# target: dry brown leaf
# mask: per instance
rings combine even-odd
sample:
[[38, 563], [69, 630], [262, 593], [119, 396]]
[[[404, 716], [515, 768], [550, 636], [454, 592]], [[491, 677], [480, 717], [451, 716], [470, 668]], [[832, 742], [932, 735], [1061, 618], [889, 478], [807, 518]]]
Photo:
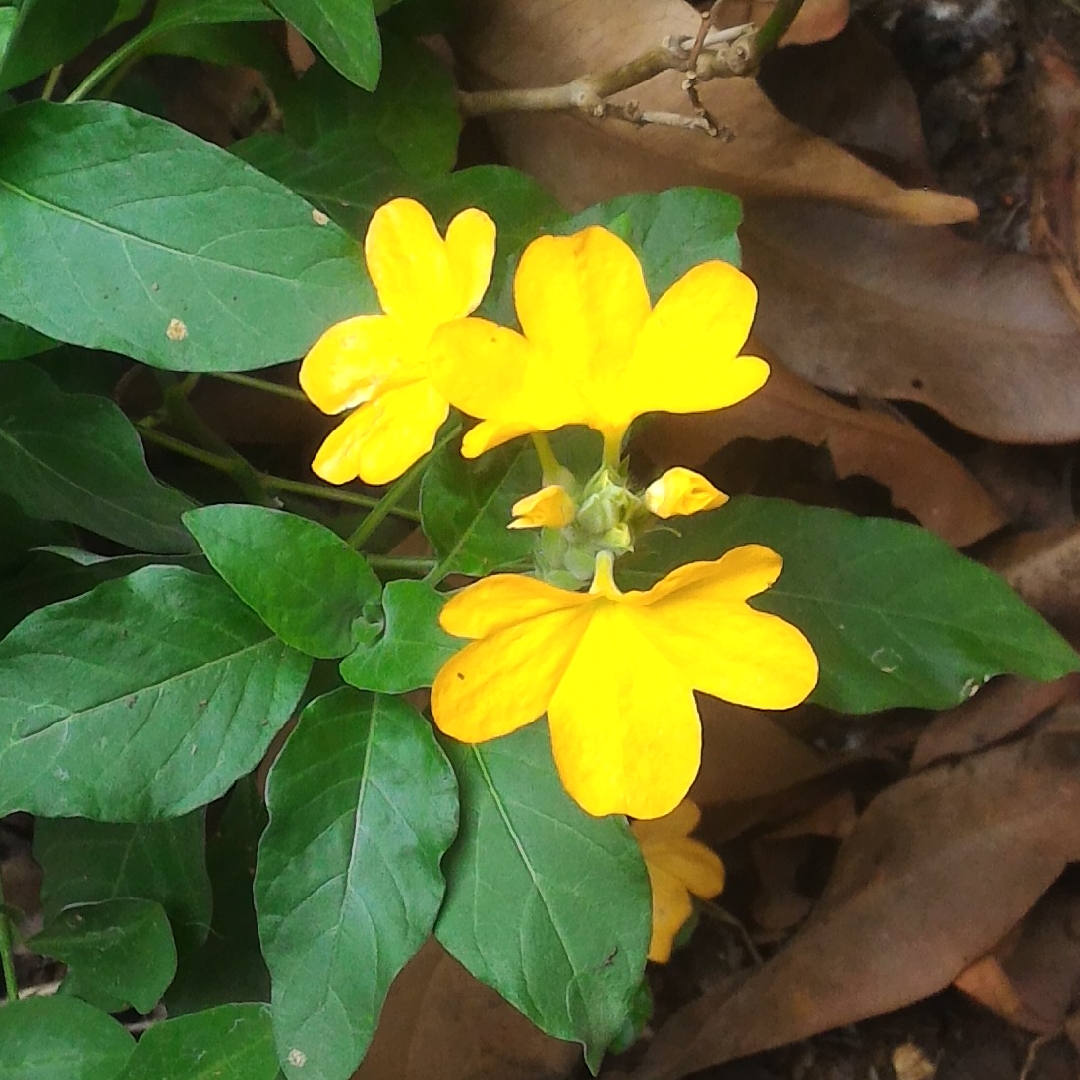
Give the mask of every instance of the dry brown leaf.
[[1045, 1034], [1060, 1030], [1074, 1003], [1075, 990], [1080, 983], [1080, 891], [1075, 884], [1061, 881], [1028, 914], [1016, 932], [1010, 933], [993, 951], [960, 974], [955, 983], [957, 987], [1010, 1022], [1036, 1034]]
[[946, 229], [920, 229], [875, 219], [839, 206], [790, 202], [750, 203], [741, 232], [745, 268], [762, 293], [754, 333], [778, 361], [818, 386], [838, 393], [924, 402], [958, 426], [993, 440], [1025, 443], [1053, 443], [1080, 439], [1080, 334], [1046, 266], [1033, 257], [1000, 253], [957, 237]]
[[913, 752], [910, 764], [911, 771], [916, 771], [942, 759], [979, 751], [1014, 734], [1040, 715], [1069, 698], [1080, 697], [1080, 677], [1071, 674], [1053, 682], [1036, 682], [1008, 675], [995, 679], [967, 701], [936, 716], [920, 735]]
[[830, 883], [810, 919], [783, 952], [748, 977], [734, 992], [710, 992], [679, 1011], [660, 1029], [640, 1065], [626, 1075], [634, 1080], [674, 1080], [698, 1069], [794, 1041], [866, 1017], [888, 1012], [940, 990], [1003, 936], [1047, 889], [1067, 862], [1080, 856], [1080, 720], [1060, 719], [1024, 740], [904, 779], [872, 801], [839, 854]]
[[[661, 415], [643, 432], [638, 444], [660, 469], [677, 464], [697, 467], [728, 443], [739, 438], [774, 439], [786, 436], [829, 449], [838, 478], [866, 475], [890, 489], [894, 504], [910, 512], [921, 524], [955, 546], [963, 547], [984, 537], [1006, 523], [993, 501], [964, 466], [902, 417], [864, 408], [854, 408], [838, 402], [774, 363], [771, 377], [762, 390], [734, 406], [719, 412], [681, 416]], [[745, 351], [771, 358], [751, 340]]]
[[689, 796], [702, 807], [750, 800], [789, 788], [823, 772], [827, 766], [822, 757], [766, 713], [729, 704], [703, 695], [697, 701], [702, 718], [703, 746], [701, 767]]
[[[900, 186], [825, 139], [810, 134], [779, 115], [753, 78], [715, 80], [700, 87], [701, 101], [714, 117], [736, 134], [730, 142], [687, 131], [658, 126], [636, 127], [615, 121], [598, 121], [578, 115], [515, 114], [491, 121], [509, 163], [532, 174], [569, 208], [578, 208], [621, 194], [687, 185], [714, 186], [741, 196], [803, 196], [833, 200], [898, 219], [923, 224], [941, 224], [973, 219], [977, 209], [968, 199]], [[558, 84], [589, 73], [612, 69], [661, 43], [669, 35], [694, 35], [701, 21], [685, 0], [569, 0], [555, 5], [543, 0], [470, 0], [454, 45], [472, 86], [525, 87]], [[649, 110], [691, 113], [680, 72], [668, 72], [619, 97]]]
[[1080, 636], [1080, 525], [1022, 534], [996, 549], [987, 563], [999, 572], [1027, 603], [1039, 611], [1066, 636], [1074, 639]]
[[547, 1036], [491, 989], [474, 978], [431, 939], [395, 978], [381, 1013], [373, 1043], [354, 1080], [484, 1080], [494, 1076], [502, 1080], [564, 1080], [574, 1074], [580, 1059], [580, 1046]]

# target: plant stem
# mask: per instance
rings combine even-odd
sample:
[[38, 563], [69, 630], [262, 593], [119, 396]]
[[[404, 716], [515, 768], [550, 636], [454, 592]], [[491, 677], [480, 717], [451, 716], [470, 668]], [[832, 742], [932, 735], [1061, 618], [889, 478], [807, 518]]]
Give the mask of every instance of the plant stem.
[[0, 966], [2, 970], [7, 1000], [12, 1001], [18, 998], [18, 987], [14, 964], [13, 947], [13, 935], [11, 923], [5, 904], [2, 883], [2, 874], [0, 874]]
[[213, 373], [213, 377], [242, 386], [263, 391], [293, 400], [308, 403], [309, 399], [303, 392], [274, 382], [238, 373]]
[[434, 569], [437, 560], [429, 558], [369, 554], [365, 553], [364, 557], [374, 570], [399, 571], [421, 575]]
[[132, 37], [93, 69], [65, 99], [66, 104], [80, 101], [104, 79], [129, 59], [137, 55], [147, 43], [161, 32], [161, 28], [151, 24]]
[[755, 68], [766, 54], [776, 48], [779, 42], [800, 11], [804, 0], [777, 0], [775, 7], [764, 24], [754, 38], [752, 49], [752, 57]]
[[561, 472], [561, 467], [553, 451], [548, 435], [544, 432], [532, 432], [531, 437], [538, 456], [542, 471], [542, 482], [544, 486], [555, 483]]
[[[347, 542], [350, 547], [359, 549], [389, 515], [395, 513], [398, 502], [410, 491], [423, 472], [426, 465], [426, 458], [415, 463], [393, 483], [378, 501], [371, 513], [366, 516], [354, 532], [348, 537]], [[415, 520], [419, 521], [419, 514], [411, 515]]]
[[[297, 481], [258, 472], [252, 469], [263, 488], [272, 491], [283, 491], [336, 502], [372, 509], [378, 505], [379, 500], [359, 493]], [[145, 440], [229, 475], [235, 475], [231, 458], [192, 445], [141, 423], [138, 430]], [[391, 513], [408, 520], [419, 521], [419, 513], [395, 509]]]
[[51, 99], [63, 70], [64, 64], [59, 64], [52, 69], [49, 74], [44, 85], [40, 96], [41, 100], [47, 101]]

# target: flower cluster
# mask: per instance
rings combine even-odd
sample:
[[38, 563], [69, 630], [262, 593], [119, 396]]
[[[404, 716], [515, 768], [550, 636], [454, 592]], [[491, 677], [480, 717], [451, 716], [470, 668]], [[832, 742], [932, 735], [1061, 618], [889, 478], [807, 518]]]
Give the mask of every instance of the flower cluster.
[[[621, 451], [634, 419], [652, 411], [687, 413], [726, 408], [759, 389], [769, 376], [766, 362], [741, 354], [756, 309], [756, 287], [738, 269], [716, 260], [693, 267], [652, 306], [638, 258], [622, 239], [596, 225], [570, 236], [541, 236], [522, 253], [513, 282], [518, 331], [473, 315], [488, 286], [494, 253], [495, 225], [475, 208], [455, 216], [442, 239], [427, 211], [413, 200], [396, 199], [377, 210], [365, 241], [368, 265], [383, 314], [353, 318], [326, 331], [303, 362], [300, 385], [328, 414], [353, 410], [320, 448], [313, 469], [329, 482], [387, 483], [428, 453], [451, 405], [480, 421], [463, 436], [462, 453], [469, 459], [520, 435], [535, 438], [545, 486], [515, 505], [509, 528], [543, 528], [539, 576], [495, 575], [462, 589], [445, 604], [439, 620], [446, 632], [471, 641], [439, 670], [432, 691], [432, 714], [441, 731], [473, 743], [507, 734], [548, 714], [554, 760], [566, 791], [589, 813], [659, 819], [680, 805], [700, 765], [701, 734], [695, 690], [752, 708], [785, 709], [801, 703], [817, 683], [817, 660], [799, 629], [747, 603], [778, 579], [781, 556], [763, 545], [738, 546], [714, 560], [681, 565], [647, 591], [619, 591], [613, 565], [656, 520], [718, 508], [727, 497], [687, 468], [671, 469], [641, 493], [629, 484]], [[603, 435], [603, 457], [592, 477], [577, 479], [556, 461], [545, 434], [573, 424], [591, 428]]]

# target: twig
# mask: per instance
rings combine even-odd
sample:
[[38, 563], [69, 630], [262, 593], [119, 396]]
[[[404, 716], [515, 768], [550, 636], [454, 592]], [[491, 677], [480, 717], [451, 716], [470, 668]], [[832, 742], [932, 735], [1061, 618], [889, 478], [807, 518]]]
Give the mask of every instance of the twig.
[[1033, 1069], [1038, 1055], [1042, 1048], [1065, 1034], [1064, 1028], [1059, 1029], [1039, 1035], [1032, 1040], [1028, 1047], [1024, 1063], [1017, 1080], [1028, 1080]]

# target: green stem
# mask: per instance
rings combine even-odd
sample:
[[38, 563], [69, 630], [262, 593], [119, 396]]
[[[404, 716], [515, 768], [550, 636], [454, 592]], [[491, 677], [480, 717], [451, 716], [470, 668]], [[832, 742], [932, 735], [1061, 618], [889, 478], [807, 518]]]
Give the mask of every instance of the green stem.
[[[426, 465], [426, 459], [420, 459], [396, 480], [378, 501], [371, 513], [367, 515], [347, 540], [349, 546], [358, 549], [366, 542], [387, 517], [395, 512], [399, 501], [409, 492], [423, 472]], [[419, 514], [410, 515], [419, 521]]]
[[80, 101], [101, 82], [130, 58], [134, 57], [156, 36], [161, 32], [162, 28], [151, 24], [132, 37], [93, 69], [65, 99], [66, 104]]
[[302, 391], [266, 380], [238, 373], [214, 373], [214, 377], [238, 385], [270, 393], [293, 400], [308, 403], [309, 399]]
[[[325, 500], [339, 502], [373, 510], [380, 500], [354, 492], [296, 481], [256, 472], [262, 488], [273, 491], [283, 491]], [[233, 464], [230, 458], [192, 445], [145, 424], [138, 425], [140, 433], [145, 440], [229, 475], [233, 475]], [[394, 515], [413, 521], [419, 521], [419, 514], [410, 511], [394, 510]]]
[[13, 943], [13, 933], [10, 919], [5, 906], [2, 884], [2, 876], [0, 876], [0, 968], [3, 974], [7, 1000], [11, 1001], [18, 998], [18, 985], [14, 966]]
[[805, 0], [778, 0], [765, 23], [755, 36], [753, 47], [753, 62], [757, 65], [765, 55], [777, 47], [779, 42], [798, 14]]
[[603, 447], [603, 465], [612, 472], [617, 474], [620, 467], [621, 448], [624, 432], [605, 431]]
[[542, 485], [547, 486], [556, 482], [561, 472], [561, 467], [554, 453], [547, 432], [532, 432], [531, 437], [538, 456], [542, 471]]
[[436, 564], [436, 560], [428, 558], [371, 554], [365, 553], [364, 557], [374, 570], [397, 571], [420, 575], [433, 570]]
[[61, 64], [54, 67], [50, 72], [44, 85], [40, 96], [42, 100], [46, 101], [50, 100], [62, 73], [64, 65]]

